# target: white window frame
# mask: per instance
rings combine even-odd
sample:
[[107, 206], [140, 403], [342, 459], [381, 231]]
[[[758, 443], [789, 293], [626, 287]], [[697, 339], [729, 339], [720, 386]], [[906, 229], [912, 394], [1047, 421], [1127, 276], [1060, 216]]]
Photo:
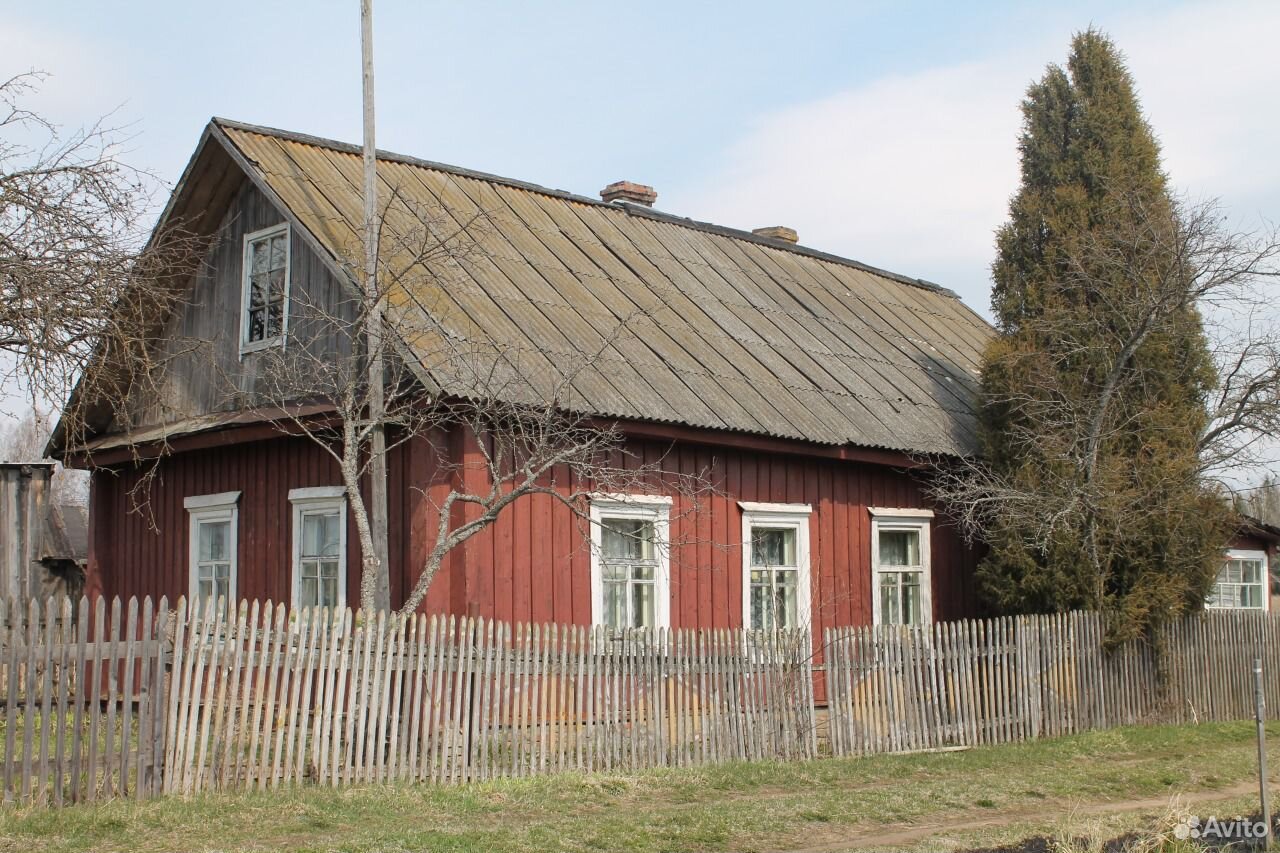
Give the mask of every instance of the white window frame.
[[184, 507], [188, 513], [189, 548], [188, 553], [188, 601], [195, 607], [198, 601], [198, 573], [199, 525], [204, 522], [229, 521], [230, 539], [229, 544], [230, 566], [228, 578], [227, 608], [235, 607], [237, 602], [238, 548], [238, 502], [241, 495], [239, 491], [184, 497]]
[[654, 531], [654, 551], [657, 564], [654, 583], [655, 609], [655, 628], [670, 628], [670, 512], [673, 501], [669, 496], [611, 494], [591, 495], [590, 504], [592, 625], [604, 625], [604, 587], [602, 562], [603, 548], [602, 521], [613, 518], [632, 519], [652, 522]]
[[871, 530], [871, 595], [873, 607], [873, 625], [883, 625], [879, 576], [881, 572], [879, 551], [880, 531], [885, 530], [918, 531], [921, 557], [921, 627], [929, 627], [933, 621], [931, 555], [931, 529], [934, 512], [930, 509], [870, 507], [869, 511], [872, 517]]
[[[242, 248], [242, 279], [240, 315], [239, 349], [240, 355], [273, 347], [284, 347], [288, 336], [290, 305], [292, 245], [290, 224], [286, 221], [245, 235]], [[281, 335], [253, 342], [248, 340], [249, 328], [248, 322], [250, 295], [251, 257], [250, 248], [252, 243], [280, 235], [286, 236], [286, 244], [284, 279], [284, 290], [282, 300]]]
[[300, 607], [302, 529], [304, 516], [313, 513], [328, 513], [337, 510], [339, 531], [337, 598], [336, 608], [346, 607], [347, 598], [347, 501], [345, 488], [341, 486], [322, 486], [291, 489], [288, 496], [292, 508], [291, 589], [291, 602], [294, 608]]
[[1261, 562], [1261, 572], [1260, 583], [1262, 587], [1262, 604], [1261, 608], [1245, 607], [1237, 607], [1209, 604], [1206, 596], [1205, 608], [1212, 610], [1261, 612], [1269, 612], [1271, 603], [1271, 581], [1269, 561], [1266, 550], [1230, 549], [1224, 554], [1224, 564], [1215, 577], [1214, 582], [1215, 588], [1219, 582], [1218, 578], [1226, 568], [1225, 562], [1232, 560], [1257, 560]]
[[742, 628], [751, 629], [751, 561], [752, 531], [754, 527], [785, 528], [790, 527], [796, 529], [797, 593], [797, 628], [808, 629], [811, 625], [811, 596], [810, 523], [813, 510], [810, 504], [798, 504], [738, 501], [738, 505], [742, 512], [741, 540], [742, 544]]

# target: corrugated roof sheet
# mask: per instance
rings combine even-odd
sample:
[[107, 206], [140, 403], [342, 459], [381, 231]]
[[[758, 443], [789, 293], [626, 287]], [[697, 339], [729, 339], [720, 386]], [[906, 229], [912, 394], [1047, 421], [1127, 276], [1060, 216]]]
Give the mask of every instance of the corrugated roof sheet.
[[[406, 202], [396, 207], [401, 227], [420, 224], [466, 231], [467, 257], [445, 279], [424, 269], [398, 302], [430, 313], [443, 334], [477, 354], [508, 361], [511, 395], [540, 398], [562, 381], [568, 384], [566, 404], [584, 413], [745, 432], [829, 444], [960, 455], [975, 450], [975, 407], [980, 357], [993, 329], [948, 290], [832, 255], [638, 207], [614, 204], [436, 163], [380, 152], [379, 178]], [[362, 220], [360, 150], [341, 143], [217, 119], [216, 125], [325, 249], [350, 263]], [[446, 391], [466, 395], [474, 383], [457, 358], [443, 358], [426, 334], [410, 344], [435, 382]]]

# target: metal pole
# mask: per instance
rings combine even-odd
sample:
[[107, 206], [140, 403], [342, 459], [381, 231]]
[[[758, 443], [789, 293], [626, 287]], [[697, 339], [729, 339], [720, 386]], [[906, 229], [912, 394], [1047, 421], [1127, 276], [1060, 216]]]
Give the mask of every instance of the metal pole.
[[1256, 719], [1259, 779], [1259, 790], [1263, 823], [1266, 827], [1265, 849], [1272, 849], [1274, 841], [1272, 820], [1269, 803], [1267, 778], [1265, 726], [1265, 698], [1263, 684], [1262, 658], [1255, 658], [1253, 667], [1255, 687], [1255, 715]]

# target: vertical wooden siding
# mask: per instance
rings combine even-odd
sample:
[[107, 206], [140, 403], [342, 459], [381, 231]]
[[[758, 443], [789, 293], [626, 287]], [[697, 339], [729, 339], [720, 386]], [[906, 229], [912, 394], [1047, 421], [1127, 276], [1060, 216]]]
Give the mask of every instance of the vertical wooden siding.
[[[810, 533], [813, 630], [816, 640], [827, 627], [868, 624], [872, 619], [869, 506], [912, 508], [928, 505], [912, 477], [887, 466], [762, 453], [716, 446], [635, 441], [616, 462], [622, 465], [660, 464], [666, 484], [654, 482], [654, 492], [672, 494], [671, 627], [739, 627], [742, 595], [741, 501], [807, 503], [813, 506]], [[289, 489], [338, 483], [334, 461], [303, 438], [281, 438], [177, 454], [161, 463], [150, 489], [149, 510], [130, 511], [141, 474], [127, 470], [94, 474], [92, 590], [115, 596], [187, 594], [188, 521], [182, 498], [187, 496], [241, 490], [238, 595], [286, 602], [290, 593], [291, 519]], [[498, 521], [456, 551], [433, 585], [425, 609], [516, 622], [589, 623], [591, 618], [589, 540], [583, 522], [552, 497], [540, 495], [516, 502]], [[475, 451], [457, 434], [447, 439], [451, 457], [464, 463], [460, 468], [440, 467], [436, 452], [424, 441], [408, 444], [396, 453], [391, 466], [392, 595], [402, 600], [435, 533], [434, 504], [442, 500], [448, 477], [461, 476], [473, 490], [483, 486], [481, 469], [465, 464]], [[974, 615], [973, 555], [943, 518], [935, 518], [932, 539], [932, 589], [935, 620], [948, 620]], [[676, 494], [675, 479], [705, 471], [719, 493], [695, 499]], [[356, 531], [348, 518], [348, 596], [356, 603], [359, 560]], [[575, 487], [561, 470], [556, 483], [565, 490]]]
[[[212, 238], [205, 259], [191, 278], [189, 291], [177, 306], [158, 342], [165, 371], [155, 394], [143, 393], [130, 407], [134, 424], [154, 424], [179, 412], [188, 417], [243, 408], [260, 397], [265, 404], [278, 403], [276, 383], [274, 352], [240, 352], [244, 241], [245, 235], [284, 223], [286, 216], [232, 166], [222, 180], [239, 184]], [[353, 307], [342, 285], [294, 229], [290, 232], [289, 289], [289, 326], [291, 334], [287, 355], [296, 355], [302, 362], [348, 357], [352, 349], [342, 323], [351, 321]]]
[[[340, 484], [338, 468], [331, 456], [305, 438], [284, 437], [176, 454], [160, 462], [152, 473], [150, 466], [95, 471], [92, 476], [90, 561], [88, 591], [110, 596], [167, 595], [173, 600], [188, 593], [189, 517], [182, 500], [188, 496], [240, 491], [239, 510], [237, 596], [289, 603], [291, 593], [292, 509], [287, 493], [294, 488]], [[437, 474], [437, 457], [423, 442], [396, 454], [390, 469], [392, 493], [407, 498], [391, 502], [390, 537], [398, 546], [393, 556], [392, 595], [399, 600], [404, 594], [399, 568], [408, 562], [408, 550], [435, 526], [429, 505], [408, 483], [429, 483]], [[358, 603], [360, 554], [353, 516], [349, 511], [347, 530], [347, 592], [352, 605]], [[433, 611], [451, 611], [455, 584], [451, 567], [437, 578], [427, 603]]]

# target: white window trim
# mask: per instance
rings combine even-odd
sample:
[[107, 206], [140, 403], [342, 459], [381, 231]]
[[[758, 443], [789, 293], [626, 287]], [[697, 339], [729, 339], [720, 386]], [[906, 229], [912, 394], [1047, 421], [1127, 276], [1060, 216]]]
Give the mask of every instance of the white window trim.
[[[1208, 604], [1206, 599], [1205, 608], [1210, 610], [1231, 611], [1270, 612], [1271, 606], [1271, 580], [1268, 553], [1264, 550], [1228, 549], [1224, 555], [1224, 562], [1231, 560], [1261, 560], [1262, 608], [1229, 607]], [[1218, 583], [1217, 578], [1225, 567], [1225, 564], [1214, 577], [1214, 587]]]
[[294, 488], [289, 491], [288, 498], [291, 503], [320, 500], [345, 498], [346, 494], [345, 486], [323, 486], [321, 487], [312, 487]]
[[[244, 235], [242, 253], [239, 349], [240, 355], [274, 347], [284, 348], [288, 335], [291, 283], [292, 241], [288, 221]], [[286, 235], [286, 245], [284, 287], [282, 303], [281, 334], [275, 337], [251, 342], [247, 340], [248, 330], [248, 310], [250, 287], [250, 246], [252, 242], [279, 234]]]
[[190, 510], [220, 507], [237, 504], [241, 494], [241, 490], [221, 493], [196, 496], [189, 496], [184, 498], [184, 508]]
[[291, 591], [291, 603], [294, 608], [300, 607], [302, 518], [305, 514], [320, 511], [338, 510], [339, 540], [338, 556], [337, 601], [335, 608], [346, 607], [347, 563], [347, 504], [345, 487], [340, 486], [293, 488], [289, 493], [289, 500], [292, 506]]
[[590, 498], [592, 625], [604, 625], [604, 590], [602, 560], [602, 521], [607, 518], [622, 518], [652, 521], [654, 530], [654, 550], [657, 563], [654, 586], [655, 604], [655, 628], [670, 628], [670, 511], [672, 500], [671, 496], [600, 494]]
[[812, 506], [808, 504], [797, 504], [739, 501], [738, 505], [742, 512], [742, 583], [741, 604], [742, 628], [747, 629], [752, 624], [750, 613], [751, 531], [754, 526], [775, 527], [794, 527], [796, 531], [796, 557], [798, 570], [797, 585], [797, 628], [808, 628], [811, 624], [811, 599], [810, 522], [812, 514]]
[[914, 530], [919, 532], [922, 570], [921, 587], [921, 627], [927, 627], [933, 624], [931, 555], [931, 521], [934, 513], [930, 510], [899, 508], [870, 508], [872, 517], [871, 532], [871, 568], [870, 589], [873, 608], [873, 625], [882, 625], [881, 604], [879, 589], [880, 561], [879, 556], [879, 534], [881, 530]]
[[908, 518], [927, 518], [932, 519], [935, 515], [934, 511], [930, 509], [918, 508], [901, 508], [869, 507], [868, 510], [871, 515], [875, 517]]
[[231, 566], [229, 573], [227, 608], [235, 607], [237, 600], [238, 550], [238, 501], [241, 495], [240, 491], [184, 497], [184, 507], [188, 512], [189, 547], [188, 552], [188, 600], [194, 606], [198, 598], [198, 527], [201, 522], [228, 520], [230, 531], [229, 551]]
[[668, 495], [652, 495], [613, 493], [605, 493], [593, 493], [588, 497], [591, 503], [649, 506], [665, 506], [669, 507], [673, 505], [673, 497]]

